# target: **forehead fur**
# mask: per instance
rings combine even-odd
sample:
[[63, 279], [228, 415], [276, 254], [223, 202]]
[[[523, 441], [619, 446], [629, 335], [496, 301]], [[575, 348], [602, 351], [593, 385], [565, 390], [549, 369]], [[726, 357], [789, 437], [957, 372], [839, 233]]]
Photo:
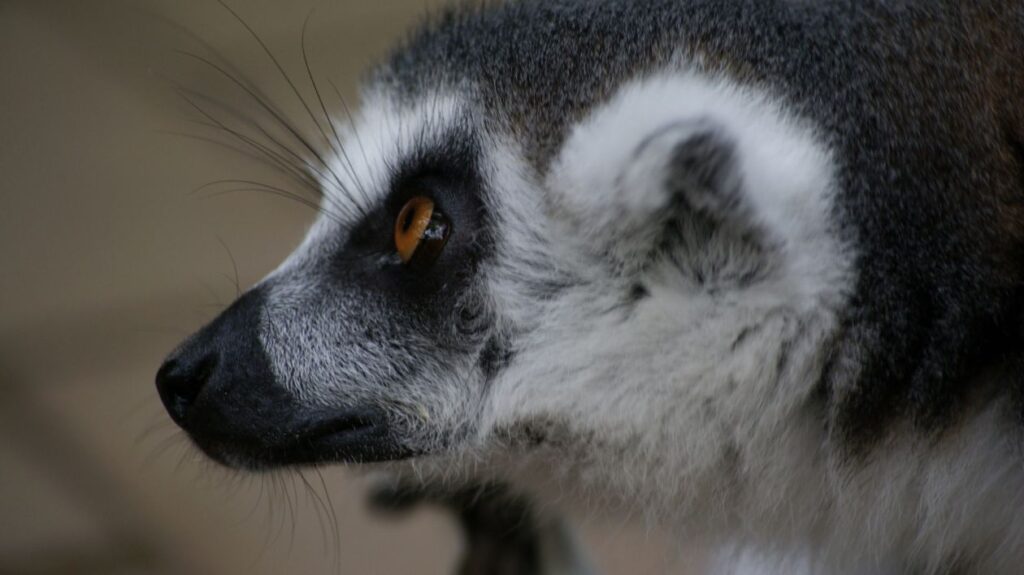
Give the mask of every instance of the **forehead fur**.
[[516, 134], [530, 160], [539, 168], [550, 160], [570, 124], [582, 118], [590, 107], [607, 97], [623, 80], [670, 57], [674, 51], [659, 45], [656, 38], [663, 35], [669, 20], [659, 23], [653, 16], [648, 23], [636, 20], [645, 10], [635, 8], [631, 2], [541, 2], [529, 1], [485, 7], [450, 8], [427, 22], [370, 77], [371, 90], [385, 90], [404, 100], [416, 100], [438, 85], [467, 87], [486, 110], [490, 119]]
[[[740, 0], [697, 2], [686, 0], [526, 0], [515, 2], [489, 2], [451, 7], [424, 22], [385, 62], [370, 74], [369, 90], [384, 90], [399, 98], [416, 100], [440, 85], [470, 88], [493, 120], [517, 135], [532, 163], [543, 171], [560, 146], [570, 127], [585, 117], [593, 107], [607, 100], [624, 82], [661, 69], [680, 57], [708, 69], [758, 81], [788, 76], [790, 71], [755, 75], [751, 70], [775, 66], [774, 62], [816, 58], [790, 39], [771, 46], [756, 40], [767, 29], [788, 30], [801, 14], [828, 23], [821, 15], [850, 9], [849, 2], [775, 2], [751, 3]], [[806, 76], [807, 66], [798, 78], [788, 78], [799, 86], [818, 85], [824, 79]], [[811, 29], [800, 33], [830, 35], [841, 31]]]

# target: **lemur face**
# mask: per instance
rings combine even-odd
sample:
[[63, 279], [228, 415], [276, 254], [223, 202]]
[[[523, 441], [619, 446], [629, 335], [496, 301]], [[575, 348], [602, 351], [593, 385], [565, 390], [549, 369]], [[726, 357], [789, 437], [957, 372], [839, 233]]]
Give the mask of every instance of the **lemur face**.
[[436, 453], [467, 439], [477, 427], [486, 390], [486, 376], [500, 353], [493, 332], [493, 312], [483, 279], [484, 267], [493, 252], [493, 229], [481, 164], [479, 137], [458, 108], [405, 110], [389, 107], [368, 113], [343, 144], [352, 156], [336, 157], [324, 185], [322, 212], [302, 246], [278, 269], [177, 350], [157, 375], [160, 393], [170, 413], [208, 455], [227, 464], [250, 467], [337, 461], [379, 461]]
[[[630, 83], [573, 128], [545, 171], [537, 171], [514, 132], [488, 129], [497, 123], [473, 97], [453, 91], [410, 100], [377, 91], [346, 135], [344, 150], [323, 180], [323, 214], [289, 260], [173, 354], [157, 376], [161, 395], [173, 417], [209, 455], [225, 463], [250, 467], [332, 461], [372, 461], [501, 451], [519, 436], [543, 444], [545, 429], [558, 429], [577, 437], [627, 438], [644, 433], [646, 392], [661, 393], [700, 412], [721, 382], [767, 369], [748, 354], [772, 362], [777, 338], [792, 338], [795, 327], [788, 315], [821, 308], [845, 274], [827, 254], [839, 252], [825, 215], [830, 178], [826, 155], [780, 113], [755, 107], [763, 101], [724, 84], [688, 75]], [[777, 171], [788, 179], [768, 206], [743, 195], [750, 179]], [[739, 140], [740, 132], [768, 131], [787, 142], [786, 153]], [[774, 229], [777, 210], [802, 210], [814, 217], [782, 231]], [[770, 326], [764, 327], [765, 312], [784, 309]], [[692, 110], [675, 105], [680, 93], [690, 99]], [[816, 242], [808, 255], [793, 247], [803, 242]]]
[[[589, 14], [609, 28], [589, 45], [552, 52], [561, 34], [517, 17], [512, 3], [506, 11], [482, 11], [426, 29], [368, 78], [359, 114], [330, 124], [344, 126], [303, 167], [322, 193], [321, 215], [300, 247], [276, 270], [170, 356], [156, 378], [161, 397], [173, 417], [208, 455], [230, 465], [252, 467], [325, 462], [438, 461], [450, 472], [464, 455], [478, 467], [489, 459], [550, 446], [566, 461], [616, 452], [717, 466], [702, 454], [728, 454], [734, 428], [769, 418], [781, 419], [813, 389], [850, 284], [851, 257], [833, 217], [836, 181], [831, 154], [812, 125], [795, 116], [766, 90], [744, 85], [682, 53], [619, 53], [601, 39], [620, 25], [613, 12]], [[499, 34], [530, 35], [534, 58], [506, 51]], [[792, 394], [773, 392], [796, 378]], [[488, 54], [462, 50], [468, 41]], [[574, 16], [558, 13], [569, 28]]]

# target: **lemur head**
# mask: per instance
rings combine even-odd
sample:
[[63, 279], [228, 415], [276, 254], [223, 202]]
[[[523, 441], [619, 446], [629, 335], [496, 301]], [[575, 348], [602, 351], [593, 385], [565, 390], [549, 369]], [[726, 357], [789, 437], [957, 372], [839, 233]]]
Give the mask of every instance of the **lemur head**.
[[772, 405], [800, 402], [804, 390], [779, 395], [772, 388], [819, 363], [816, 344], [832, 330], [831, 317], [845, 283], [841, 251], [828, 214], [832, 178], [828, 155], [813, 134], [769, 97], [731, 82], [687, 54], [663, 54], [642, 45], [629, 63], [602, 55], [602, 44], [553, 51], [564, 38], [521, 38], [536, 54], [511, 54], [495, 31], [514, 36], [524, 31], [514, 16], [483, 13], [430, 28], [373, 75], [364, 91], [362, 108], [341, 136], [340, 148], [316, 169], [323, 194], [322, 214], [288, 260], [172, 354], [156, 377], [160, 394], [171, 415], [206, 453], [227, 464], [251, 468], [332, 461], [361, 462], [483, 454], [557, 441], [570, 453], [584, 441], [651, 451], [680, 424], [697, 432], [671, 441], [692, 446], [727, 433], [719, 418], [771, 417]]

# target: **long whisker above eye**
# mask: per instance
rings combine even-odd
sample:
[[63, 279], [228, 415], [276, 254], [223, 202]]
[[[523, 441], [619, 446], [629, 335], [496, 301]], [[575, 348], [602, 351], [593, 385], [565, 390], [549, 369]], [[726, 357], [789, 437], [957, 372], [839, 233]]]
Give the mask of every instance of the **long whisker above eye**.
[[[229, 149], [233, 152], [260, 162], [267, 162], [275, 169], [283, 172], [286, 177], [295, 178], [288, 170], [289, 166], [278, 166], [275, 158], [258, 155], [248, 150], [214, 138], [188, 133], [162, 130], [162, 133], [198, 140]], [[337, 214], [330, 210], [331, 203], [327, 202], [326, 206], [297, 192], [290, 192], [290, 198], [300, 202], [335, 222], [342, 224], [344, 220], [343, 214]], [[189, 192], [194, 194], [208, 187], [231, 182], [241, 183], [246, 180], [230, 179], [225, 179], [207, 183]], [[303, 189], [307, 189], [309, 183], [301, 179], [297, 181]], [[320, 198], [320, 193], [313, 193], [315, 197]]]
[[[266, 158], [275, 160], [280, 166], [285, 167], [287, 172], [304, 185], [315, 191], [319, 189], [319, 180], [312, 176], [321, 174], [321, 172], [304, 158], [295, 153], [263, 128], [257, 124], [251, 123], [269, 143], [274, 145], [275, 150], [233, 128], [230, 128], [220, 120], [215, 120], [207, 110], [200, 111], [213, 123], [196, 122], [200, 125], [223, 131], [262, 153]], [[285, 155], [292, 157], [290, 161]]]
[[[178, 49], [172, 52], [201, 64], [241, 92], [255, 108], [252, 115], [241, 111], [237, 105], [188, 88], [168, 79], [179, 95], [206, 121], [199, 124], [224, 133], [239, 141], [243, 147], [232, 146], [216, 138], [184, 135], [219, 145], [267, 163], [318, 196], [322, 205], [321, 212], [327, 214], [331, 212], [344, 216], [334, 220], [365, 218], [372, 201], [351, 157], [341, 140], [341, 133], [329, 111], [313, 72], [306, 43], [308, 30], [313, 11], [308, 14], [303, 24], [300, 47], [306, 75], [315, 95], [322, 118], [318, 116], [273, 51], [248, 22], [224, 0], [217, 0], [218, 4], [245, 30], [280, 75], [313, 123], [318, 134], [334, 153], [338, 165], [328, 162], [320, 146], [313, 142], [272, 99], [226, 58], [216, 47], [190, 31], [185, 30], [202, 48], [203, 54]], [[334, 83], [330, 81], [351, 122], [352, 116]], [[339, 164], [349, 178], [346, 183], [335, 170]], [[367, 155], [360, 140], [364, 160]], [[338, 193], [324, 193], [327, 189]]]
[[365, 147], [358, 131], [358, 126], [345, 99], [342, 95], [336, 84], [332, 80], [327, 79], [332, 88], [338, 100], [341, 104], [346, 115], [347, 119], [360, 150], [362, 157], [363, 163], [369, 163], [369, 159]]
[[[216, 0], [220, 5], [233, 16], [236, 21], [243, 27], [259, 46], [273, 64], [306, 112], [325, 141], [329, 145], [330, 141], [321, 123], [315, 116], [306, 100], [274, 54], [263, 40], [245, 20], [223, 0]], [[304, 138], [299, 135], [296, 129], [295, 135], [325, 168], [332, 170], [320, 153]], [[340, 178], [332, 172], [334, 178], [344, 191]]]
[[[319, 160], [321, 159], [316, 150], [299, 132], [291, 123], [288, 117], [265, 92], [252, 82], [216, 47], [188, 27], [167, 18], [156, 15], [163, 21], [188, 37], [200, 46], [208, 57], [184, 50], [172, 50], [173, 53], [196, 60], [226, 79], [244, 92], [265, 112], [274, 120], [275, 124], [284, 128], [301, 146]], [[247, 116], [245, 122], [259, 128], [275, 145], [300, 161], [307, 170], [312, 166], [289, 146], [270, 136], [260, 123]], [[342, 192], [349, 195], [328, 165], [324, 164], [324, 168], [331, 172], [331, 178], [319, 170], [313, 169], [321, 178], [320, 182], [312, 182], [311, 188], [319, 195], [321, 185], [334, 179], [334, 185]], [[207, 100], [219, 104], [222, 109], [241, 115], [232, 107], [205, 96]], [[248, 154], [237, 148], [220, 144], [259, 160], [267, 159]], [[236, 19], [241, 20], [238, 14], [224, 6]], [[255, 34], [251, 28], [246, 27], [250, 34]], [[212, 143], [219, 143], [212, 139], [207, 139]], [[304, 186], [309, 184], [303, 181]]]
[[366, 210], [370, 204], [370, 200], [366, 190], [359, 179], [357, 172], [340, 138], [335, 124], [327, 110], [318, 85], [313, 74], [309, 60], [306, 45], [306, 38], [309, 21], [313, 13], [312, 9], [304, 21], [301, 33], [301, 52], [308, 80], [313, 89], [323, 115], [334, 137], [336, 144], [335, 152], [343, 161], [343, 165], [352, 180], [353, 184], [362, 197], [363, 205], [359, 208], [365, 217]]
[[338, 132], [326, 108], [313, 75], [307, 52], [306, 41], [308, 26], [314, 11], [312, 8], [307, 15], [303, 23], [300, 36], [300, 45], [303, 62], [307, 77], [312, 87], [321, 111], [333, 136], [333, 140], [336, 152], [340, 153], [343, 148]]
[[[285, 189], [267, 185], [256, 182], [250, 182], [251, 185], [244, 187], [238, 187], [214, 191], [203, 196], [205, 198], [210, 198], [223, 196], [239, 192], [254, 192], [263, 193], [295, 201], [316, 211], [321, 211], [318, 204], [300, 195]], [[325, 212], [320, 212], [338, 223], [343, 223], [335, 217], [330, 215]], [[245, 183], [245, 180], [234, 180], [239, 183]], [[217, 183], [227, 183], [231, 180], [229, 180]]]
[[[276, 124], [284, 129], [304, 148], [316, 159], [323, 170], [314, 166], [290, 148], [271, 136], [267, 130], [258, 122], [247, 117], [249, 123], [284, 151], [302, 161], [310, 169], [322, 178], [326, 182], [333, 179], [333, 185], [341, 191], [347, 193], [343, 183], [312, 145], [302, 135], [296, 128], [290, 124], [282, 112], [274, 106], [259, 92], [250, 87], [243, 81], [229, 73], [226, 69], [205, 57], [185, 51], [176, 51], [181, 55], [194, 59], [209, 67], [241, 89], [256, 102], [258, 106], [271, 115]], [[179, 90], [184, 90], [193, 96], [214, 103], [219, 103], [210, 96], [179, 86]], [[231, 107], [221, 105], [227, 110]]]
[[[307, 170], [311, 170], [315, 173], [319, 173], [316, 168], [295, 154], [260, 127], [256, 127], [277, 147], [287, 151], [304, 165], [297, 166], [279, 153], [249, 136], [228, 126], [196, 102], [194, 98], [200, 98], [209, 99], [202, 95], [181, 87], [177, 87], [178, 94], [194, 109], [213, 124], [211, 126], [229, 134], [252, 148], [267, 158], [279, 169], [310, 189], [317, 189], [318, 181], [311, 177]], [[352, 208], [338, 204], [328, 195], [324, 195], [324, 202], [334, 209], [345, 215], [352, 215]]]
[[[262, 163], [266, 163], [286, 177], [295, 181], [306, 190], [311, 186], [315, 186], [316, 182], [308, 177], [306, 173], [300, 169], [295, 167], [276, 156], [269, 155], [268, 151], [258, 148], [252, 149], [240, 147], [216, 138], [192, 133], [169, 130], [157, 130], [161, 133], [201, 141], [222, 147], [240, 155]], [[199, 125], [220, 130], [220, 127], [210, 123], [202, 122], [195, 122]], [[309, 191], [315, 197], [320, 197], [319, 192], [314, 189]], [[247, 142], [242, 142], [251, 147], [254, 147]]]

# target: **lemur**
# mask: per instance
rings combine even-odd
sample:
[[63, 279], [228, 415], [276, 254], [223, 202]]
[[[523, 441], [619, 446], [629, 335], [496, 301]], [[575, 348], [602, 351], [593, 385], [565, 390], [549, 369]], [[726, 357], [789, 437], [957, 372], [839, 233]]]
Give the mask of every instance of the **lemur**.
[[[1024, 76], [1024, 3], [1007, 0], [519, 0], [448, 9], [426, 21], [366, 76], [357, 111], [323, 119], [338, 131], [295, 155], [322, 195], [321, 213], [300, 246], [276, 269], [172, 353], [157, 373], [156, 385], [169, 413], [202, 451], [223, 464], [248, 470], [348, 462], [391, 473], [399, 487], [384, 500], [442, 499], [459, 508], [483, 543], [470, 549], [463, 573], [588, 573], [588, 563], [555, 510], [579, 504], [638, 515], [683, 537], [696, 533], [723, 544], [720, 572], [835, 573], [1006, 574], [1024, 571]], [[249, 138], [247, 143], [279, 161], [285, 153]]]

